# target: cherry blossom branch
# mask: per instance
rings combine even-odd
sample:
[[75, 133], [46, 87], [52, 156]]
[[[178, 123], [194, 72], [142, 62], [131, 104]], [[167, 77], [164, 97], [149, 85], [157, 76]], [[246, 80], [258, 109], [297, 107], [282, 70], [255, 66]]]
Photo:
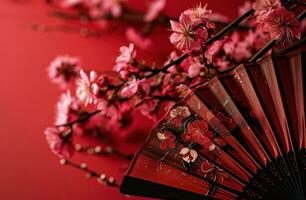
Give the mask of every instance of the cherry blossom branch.
[[160, 73], [161, 72], [166, 72], [167, 69], [174, 65], [178, 65], [179, 64], [189, 56], [188, 54], [184, 54], [182, 55], [178, 58], [174, 60], [162, 67], [152, 71], [152, 73], [147, 76], [146, 77], [146, 78], [150, 78]]
[[[122, 14], [118, 17], [114, 17], [110, 14], [103, 15], [102, 17], [94, 18], [92, 18], [86, 14], [85, 15], [81, 13], [80, 14], [82, 15], [69, 14], [62, 11], [61, 12], [61, 8], [57, 6], [58, 5], [52, 3], [52, 1], [47, 1], [48, 4], [52, 6], [56, 9], [55, 11], [50, 14], [54, 15], [54, 16], [66, 19], [80, 19], [82, 23], [86, 23], [90, 21], [90, 20], [97, 21], [105, 19], [107, 20], [122, 21], [130, 22], [135, 23], [145, 23], [146, 25], [142, 32], [142, 36], [147, 36], [153, 30], [155, 26], [159, 24], [164, 25], [168, 27], [170, 24], [170, 20], [178, 20], [176, 19], [175, 19], [165, 15], [166, 14], [160, 13], [154, 20], [149, 22], [145, 21], [144, 16], [146, 16], [142, 13], [131, 9], [126, 7], [122, 4], [123, 8]], [[236, 24], [235, 28], [245, 30], [252, 28], [252, 27], [242, 25], [242, 26], [238, 24]], [[221, 21], [215, 20], [211, 21], [215, 23], [224, 26], [228, 26], [229, 24]]]
[[276, 43], [276, 40], [272, 40], [269, 42], [258, 52], [249, 60], [249, 63], [251, 63], [255, 62], [263, 56], [269, 51], [273, 48]]
[[128, 159], [126, 160], [131, 160], [133, 157], [133, 155], [129, 154], [123, 153], [117, 150], [111, 146], [107, 145], [108, 146], [103, 147], [99, 145], [95, 147], [94, 147], [78, 144], [75, 145], [75, 150], [81, 153], [87, 153], [92, 155], [107, 156], [112, 155], [116, 155], [121, 158]]
[[[273, 39], [273, 40], [270, 41], [259, 51], [249, 60], [250, 63], [255, 62], [263, 56], [274, 47], [277, 41]], [[297, 19], [298, 21], [302, 21], [305, 17], [306, 13], [306, 10], [305, 10], [297, 16]]]
[[[222, 37], [231, 30], [232, 30], [232, 28], [238, 25], [245, 19], [254, 13], [254, 11], [255, 10], [251, 9], [248, 11], [243, 15], [239, 17], [229, 24], [215, 35], [215, 36], [209, 39], [206, 43], [206, 45], [210, 45], [211, 44]], [[161, 72], [164, 72], [169, 68], [174, 65], [180, 64], [180, 63], [188, 57], [188, 54], [184, 54], [177, 58], [177, 59], [172, 61], [168, 64], [162, 67], [157, 69], [154, 71], [149, 75], [146, 77], [148, 78], [152, 77]]]
[[229, 24], [213, 37], [208, 40], [206, 44], [206, 45], [210, 45], [211, 44], [215, 41], [219, 39], [225, 35], [227, 33], [234, 27], [235, 27], [240, 24], [243, 20], [247, 18], [255, 12], [253, 9], [251, 9], [244, 14], [237, 18]]
[[[239, 17], [223, 29], [213, 37], [211, 38], [207, 41], [207, 45], [208, 45], [215, 41], [231, 30], [232, 30], [233, 27], [239, 25], [240, 22], [251, 15], [251, 14], [255, 11], [251, 9], [243, 15]], [[162, 67], [151, 71], [153, 72], [147, 76], [146, 76], [142, 79], [147, 79], [152, 77], [160, 73], [161, 72], [166, 72], [168, 68], [169, 68], [174, 65], [178, 65], [179, 64], [189, 56], [188, 54], [184, 54]], [[101, 110], [97, 110], [92, 112], [80, 117], [80, 118], [70, 122], [66, 123], [67, 124], [56, 125], [56, 127], [71, 126], [76, 123], [79, 123], [87, 120], [92, 116], [101, 112]], [[119, 91], [125, 84], [123, 83], [115, 87], [116, 91]], [[137, 105], [141, 105], [143, 103], [141, 103]]]
[[101, 110], [95, 110], [95, 111], [88, 113], [85, 115], [77, 119], [70, 122], [63, 124], [57, 125], [54, 127], [68, 127], [74, 125], [74, 124], [83, 122], [87, 120], [93, 116], [101, 112]]
[[[232, 30], [233, 27], [239, 25], [240, 22], [251, 15], [251, 14], [255, 11], [251, 9], [243, 15], [239, 17], [223, 29], [213, 37], [211, 38], [207, 41], [207, 45], [208, 45], [220, 38], [225, 34], [231, 30]], [[184, 54], [162, 67], [152, 71], [152, 73], [145, 77], [143, 78], [150, 78], [160, 73], [161, 72], [166, 72], [167, 69], [174, 65], [178, 65], [179, 64], [189, 56], [188, 54]], [[56, 127], [60, 127], [71, 126], [76, 123], [79, 123], [87, 120], [92, 116], [101, 112], [101, 110], [97, 110], [80, 117], [80, 118], [65, 124], [57, 125], [56, 126]], [[125, 84], [121, 84], [116, 87], [118, 89], [119, 87], [119, 89]]]
[[97, 173], [97, 172], [92, 170], [88, 168], [86, 163], [83, 163], [79, 164], [74, 162], [70, 160], [65, 159], [61, 159], [60, 162], [61, 165], [65, 165], [70, 166], [76, 169], [81, 170], [85, 172], [86, 172], [86, 177], [89, 178], [96, 177], [98, 181], [108, 186], [118, 188], [121, 186], [116, 182], [115, 178], [111, 176], [107, 176], [106, 174], [102, 173]]

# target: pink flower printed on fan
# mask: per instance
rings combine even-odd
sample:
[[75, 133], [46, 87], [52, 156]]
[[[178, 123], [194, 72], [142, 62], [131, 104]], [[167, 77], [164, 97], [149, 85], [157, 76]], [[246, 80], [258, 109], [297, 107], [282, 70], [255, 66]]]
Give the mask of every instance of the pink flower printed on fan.
[[229, 175], [217, 166], [210, 162], [206, 160], [201, 163], [201, 172], [205, 178], [209, 179], [210, 180], [216, 180], [216, 182], [221, 183], [223, 182], [225, 178], [229, 177]]
[[144, 19], [146, 22], [150, 22], [156, 19], [160, 13], [164, 8], [166, 3], [166, 0], [153, 0], [153, 1], [150, 5], [149, 9], [144, 17]]
[[126, 30], [126, 37], [129, 41], [133, 43], [138, 47], [143, 50], [145, 50], [149, 48], [152, 44], [152, 42], [150, 38], [144, 36], [132, 27], [128, 27]]
[[181, 155], [183, 160], [188, 163], [190, 163], [195, 162], [198, 157], [198, 153], [194, 150], [190, 148], [185, 147], [181, 149], [179, 154]]
[[260, 24], [260, 22], [264, 23], [264, 21], [263, 21], [270, 13], [271, 12], [276, 9], [281, 7], [281, 3], [280, 0], [256, 0], [253, 4], [253, 9], [255, 10], [255, 14], [257, 19], [256, 19]]
[[184, 118], [186, 118], [190, 116], [191, 114], [188, 107], [184, 106], [177, 106], [177, 107], [171, 110], [170, 113], [170, 117], [175, 118], [179, 117]]
[[184, 84], [181, 84], [175, 88], [177, 93], [178, 93], [179, 96], [182, 97], [186, 96], [191, 90], [188, 86]]
[[183, 14], [181, 14], [178, 22], [171, 20], [170, 19], [171, 27], [173, 32], [170, 37], [170, 42], [179, 50], [188, 52], [197, 51], [201, 49], [201, 44], [205, 43], [208, 37], [208, 33], [205, 27], [200, 28], [196, 28], [194, 27], [194, 23], [191, 19], [189, 15]]
[[45, 133], [46, 139], [53, 153], [58, 156], [62, 158], [70, 158], [73, 152], [73, 147], [71, 143], [71, 138], [69, 134], [71, 134], [69, 128], [68, 130], [63, 128], [47, 128], [44, 133]]
[[213, 133], [209, 130], [209, 127], [207, 123], [203, 120], [197, 120], [188, 124], [187, 132], [182, 135], [182, 139], [187, 142], [191, 144], [196, 142], [204, 147], [204, 150], [210, 150], [210, 151], [214, 150], [215, 146], [213, 142], [214, 137]]
[[[183, 134], [182, 135], [182, 139], [187, 142], [191, 144], [195, 143], [196, 142], [203, 146], [204, 150], [213, 151], [216, 147], [216, 145], [222, 147], [226, 145], [225, 141], [221, 138], [213, 134], [213, 133], [209, 128], [209, 127], [208, 123], [203, 120], [196, 120], [194, 121], [189, 123], [187, 127], [187, 131]], [[218, 127], [218, 123], [215, 119], [211, 118], [209, 123], [210, 123], [215, 131], [221, 130]]]
[[88, 76], [82, 69], [80, 72], [80, 79], [79, 77], [76, 81], [76, 94], [77, 98], [87, 106], [89, 104], [93, 104], [97, 102], [96, 96], [98, 93], [99, 88], [96, 82], [95, 84], [95, 80], [96, 81], [98, 76], [97, 76], [96, 72], [92, 71], [90, 73], [89, 78]]
[[[185, 119], [191, 115], [191, 112], [190, 112], [188, 107], [184, 106], [177, 106], [176, 108], [172, 108], [170, 111], [169, 115], [170, 117], [169, 121], [174, 125], [179, 128], [182, 124]], [[177, 95], [178, 97], [178, 94]]]
[[120, 95], [123, 97], [129, 98], [133, 96], [133, 95], [137, 93], [138, 89], [139, 81], [136, 80], [136, 78], [133, 78], [133, 80], [129, 81], [125, 87], [120, 91]]
[[217, 118], [227, 129], [231, 131], [237, 126], [231, 117], [225, 116], [223, 113], [216, 110], [213, 110], [212, 112]]
[[48, 70], [48, 74], [51, 81], [56, 84], [60, 86], [61, 89], [66, 89], [69, 85], [77, 76], [80, 69], [80, 62], [78, 58], [77, 57], [65, 56], [58, 56], [52, 61], [47, 70]]
[[295, 17], [293, 13], [289, 11], [284, 8], [279, 8], [277, 9], [276, 9], [268, 15], [265, 19], [264, 23], [261, 24], [262, 30], [264, 32], [269, 34], [270, 38], [276, 40], [283, 45], [291, 44], [294, 39], [295, 38], [300, 39], [301, 35], [301, 33], [299, 27], [300, 25], [298, 21]]
[[175, 142], [176, 138], [171, 132], [167, 131], [163, 132], [162, 134], [162, 132], [158, 132], [157, 134], [157, 138], [161, 141], [160, 144], [160, 149], [163, 150], [170, 150], [175, 148], [176, 146]]

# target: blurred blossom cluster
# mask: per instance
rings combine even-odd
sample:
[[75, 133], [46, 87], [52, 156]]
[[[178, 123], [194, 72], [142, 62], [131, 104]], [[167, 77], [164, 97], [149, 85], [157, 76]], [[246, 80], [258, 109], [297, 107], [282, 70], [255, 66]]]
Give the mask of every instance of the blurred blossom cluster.
[[[161, 24], [167, 25], [168, 21], [166, 17], [162, 13], [164, 9], [166, 4], [166, 0], [148, 0], [144, 2], [147, 8], [144, 13], [138, 12], [130, 8], [128, 0], [48, 0], [49, 4], [55, 7], [57, 11], [59, 10], [63, 11], [57, 16], [63, 16], [67, 19], [75, 19], [75, 13], [77, 13], [77, 18], [84, 24], [91, 22], [96, 22], [98, 26], [103, 29], [108, 27], [110, 21], [126, 21], [130, 23], [126, 29], [126, 37], [129, 41], [133, 43], [142, 49], [146, 49], [150, 47], [152, 43], [151, 39], [148, 36], [149, 33], [153, 31], [154, 26], [156, 26], [156, 23]], [[134, 28], [140, 24], [139, 23], [143, 24], [143, 28]]]
[[[239, 26], [233, 27], [231, 33], [226, 36], [215, 39], [220, 29], [215, 22], [216, 17], [226, 23], [225, 18], [209, 10], [206, 5], [198, 5], [181, 13], [177, 20], [173, 19], [168, 21], [171, 31], [170, 40], [174, 48], [162, 67], [148, 64], [137, 57], [136, 48], [144, 49], [152, 42], [132, 28], [127, 29], [130, 40], [135, 42], [125, 46], [120, 47], [118, 57], [114, 59], [113, 71], [115, 75], [106, 74], [96, 71], [88, 71], [82, 67], [78, 58], [67, 56], [59, 56], [52, 62], [48, 68], [49, 77], [52, 82], [58, 85], [63, 92], [57, 104], [55, 126], [51, 128], [47, 128], [45, 132], [48, 142], [53, 152], [59, 156], [67, 158], [73, 154], [74, 136], [80, 136], [95, 132], [104, 135], [106, 126], [111, 126], [111, 130], [123, 130], [131, 124], [135, 111], [156, 122], [158, 114], [166, 112], [170, 106], [179, 101], [194, 88], [220, 73], [238, 65], [249, 61], [252, 56], [259, 51], [272, 39], [283, 45], [291, 44], [295, 39], [301, 38], [301, 31], [305, 30], [305, 20], [302, 27], [291, 9], [287, 9], [293, 5], [283, 4], [278, 0], [257, 0], [253, 3], [247, 1], [239, 10], [240, 17], [249, 12], [255, 12], [252, 16], [244, 20]], [[98, 18], [102, 16], [110, 16], [116, 18], [124, 16], [125, 9], [124, 4], [128, 2], [124, 0], [61, 0], [60, 6], [84, 10], [93, 18]], [[151, 22], [158, 17], [165, 5], [165, 0], [153, 0], [148, 10], [141, 18], [146, 22]]]

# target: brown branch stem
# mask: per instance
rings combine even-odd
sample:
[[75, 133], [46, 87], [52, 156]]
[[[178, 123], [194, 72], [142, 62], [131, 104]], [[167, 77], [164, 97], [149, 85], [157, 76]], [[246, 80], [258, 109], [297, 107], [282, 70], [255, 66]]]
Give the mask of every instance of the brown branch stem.
[[101, 112], [101, 110], [98, 110], [88, 113], [85, 115], [77, 119], [70, 122], [64, 124], [56, 125], [56, 127], [66, 127], [71, 126], [76, 123], [80, 123], [83, 122], [87, 120], [93, 116]]

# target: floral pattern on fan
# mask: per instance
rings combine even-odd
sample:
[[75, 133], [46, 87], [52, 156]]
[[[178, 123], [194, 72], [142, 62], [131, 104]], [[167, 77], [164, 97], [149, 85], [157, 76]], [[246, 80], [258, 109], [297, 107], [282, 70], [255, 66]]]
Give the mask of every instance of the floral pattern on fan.
[[[159, 160], [162, 161], [171, 153], [173, 153], [181, 158], [183, 167], [187, 170], [191, 168], [193, 164], [197, 162], [201, 167], [198, 171], [199, 174], [213, 182], [217, 182], [222, 183], [229, 175], [217, 166], [197, 154], [200, 151], [215, 151], [216, 146], [225, 147], [226, 143], [223, 138], [221, 138], [219, 133], [223, 131], [224, 127], [218, 126], [218, 121], [228, 124], [228, 127], [235, 128], [232, 118], [229, 117], [220, 112], [215, 109], [207, 113], [207, 122], [198, 115], [201, 109], [201, 105], [199, 104], [196, 109], [192, 109], [182, 103], [182, 105], [179, 105], [171, 109], [169, 113], [160, 124], [157, 129], [156, 136], [159, 142], [159, 148], [165, 152], [164, 156]], [[180, 144], [183, 144], [183, 148]], [[213, 126], [209, 125], [213, 124]]]
[[224, 179], [229, 177], [230, 176], [221, 169], [212, 163], [206, 160], [201, 163], [201, 167], [200, 174], [202, 174], [204, 177], [213, 181], [217, 181], [217, 182], [221, 183], [225, 180]]
[[157, 134], [157, 138], [161, 141], [160, 144], [160, 149], [163, 150], [168, 150], [166, 149], [170, 150], [175, 148], [176, 146], [175, 142], [176, 138], [170, 131], [167, 131], [163, 133], [159, 132]]

